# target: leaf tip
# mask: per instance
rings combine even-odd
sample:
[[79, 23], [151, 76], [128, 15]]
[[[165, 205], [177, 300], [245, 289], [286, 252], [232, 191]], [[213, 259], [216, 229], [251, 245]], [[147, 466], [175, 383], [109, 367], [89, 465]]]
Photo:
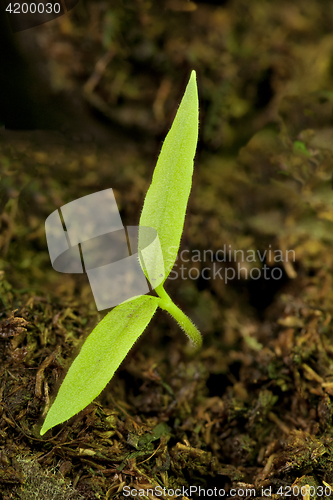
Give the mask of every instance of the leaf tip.
[[40, 430], [40, 435], [42, 436], [50, 429], [46, 426], [45, 425], [45, 421], [41, 429]]
[[193, 88], [197, 89], [197, 83], [196, 72], [197, 71], [193, 70], [191, 72], [190, 78], [188, 83], [188, 87], [195, 87]]
[[54, 420], [52, 423], [52, 418], [49, 418], [49, 412], [46, 416], [46, 417], [40, 430], [40, 435], [42, 436], [46, 433], [51, 429], [60, 423], [63, 423], [61, 422], [55, 422], [54, 424]]

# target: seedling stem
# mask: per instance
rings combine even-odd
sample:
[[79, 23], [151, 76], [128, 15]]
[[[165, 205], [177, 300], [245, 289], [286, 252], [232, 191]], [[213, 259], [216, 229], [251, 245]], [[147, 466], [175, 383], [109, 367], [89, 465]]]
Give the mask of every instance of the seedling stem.
[[163, 287], [163, 285], [160, 285], [154, 289], [158, 295], [162, 299], [159, 303], [159, 307], [167, 311], [177, 322], [184, 331], [189, 338], [192, 343], [198, 348], [202, 346], [202, 338], [201, 334], [192, 322], [174, 303]]

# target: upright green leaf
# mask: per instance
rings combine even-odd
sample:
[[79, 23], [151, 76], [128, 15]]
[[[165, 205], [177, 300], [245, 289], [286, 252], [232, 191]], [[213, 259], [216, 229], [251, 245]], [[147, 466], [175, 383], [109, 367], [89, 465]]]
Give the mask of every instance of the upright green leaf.
[[[164, 282], [173, 267], [178, 251], [183, 228], [187, 204], [191, 188], [193, 169], [193, 161], [196, 149], [198, 136], [198, 96], [195, 71], [192, 71], [191, 76], [172, 126], [165, 140], [155, 168], [151, 185], [148, 190], [140, 220], [140, 227], [150, 227], [156, 230], [159, 238], [164, 263], [162, 269], [163, 277], [160, 283]], [[149, 269], [147, 274], [147, 261], [151, 263], [154, 258], [146, 252], [146, 257], [142, 263], [142, 255], [140, 259], [141, 265], [147, 277], [151, 280]], [[150, 264], [150, 270], [154, 278], [161, 275], [161, 265], [162, 259], [155, 257], [156, 272], [154, 273]], [[145, 231], [139, 231], [139, 250], [148, 246], [145, 240]]]
[[57, 396], [47, 415], [41, 430], [41, 435], [54, 426], [63, 422], [82, 410], [98, 396], [105, 387], [131, 348], [148, 324], [155, 312], [160, 299], [152, 296], [140, 296], [123, 303], [115, 308], [99, 323], [88, 337], [83, 345], [79, 354], [72, 364], [60, 388]]

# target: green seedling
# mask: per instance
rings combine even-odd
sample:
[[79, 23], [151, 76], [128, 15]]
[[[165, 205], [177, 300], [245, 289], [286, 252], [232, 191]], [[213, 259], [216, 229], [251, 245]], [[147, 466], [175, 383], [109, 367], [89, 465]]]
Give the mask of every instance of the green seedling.
[[[145, 200], [140, 220], [139, 229], [138, 249], [140, 264], [147, 278], [155, 289], [158, 297], [146, 295], [134, 297], [116, 307], [96, 326], [83, 345], [79, 354], [72, 364], [47, 415], [40, 432], [41, 436], [51, 428], [67, 420], [90, 404], [103, 390], [135, 342], [146, 328], [158, 307], [162, 308], [173, 316], [195, 346], [201, 346], [202, 342], [201, 334], [192, 322], [172, 301], [163, 286], [175, 262], [179, 248], [191, 186], [193, 170], [193, 163], [198, 137], [198, 97], [195, 72], [193, 70], [188, 85], [171, 128], [164, 142]], [[153, 244], [147, 245], [147, 227], [156, 231], [158, 237]]]

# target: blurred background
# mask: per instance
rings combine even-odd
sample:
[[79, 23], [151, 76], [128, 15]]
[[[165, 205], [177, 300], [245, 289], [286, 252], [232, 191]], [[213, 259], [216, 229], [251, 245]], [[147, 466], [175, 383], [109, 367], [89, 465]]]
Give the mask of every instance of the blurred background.
[[[332, 7], [324, 2], [281, 3], [259, 0], [249, 4], [240, 0], [227, 2], [171, 0], [156, 4], [144, 1], [128, 2], [114, 0], [110, 3], [82, 1], [69, 13], [43, 25], [13, 34], [3, 10], [1, 21], [1, 39], [0, 121], [3, 125], [2, 200], [3, 213], [1, 244], [8, 272], [24, 269], [30, 283], [35, 273], [38, 286], [47, 281], [49, 264], [40, 216], [45, 217], [56, 208], [78, 197], [110, 186], [115, 190], [124, 225], [137, 224], [144, 197], [163, 140], [171, 124], [191, 70], [197, 70], [200, 99], [200, 137], [195, 166], [194, 185], [190, 201], [182, 248], [217, 251], [230, 244], [232, 249], [296, 249], [307, 232], [330, 240], [332, 218], [329, 180], [331, 173], [330, 133], [333, 67]], [[288, 279], [297, 277], [293, 266], [300, 266], [300, 251], [296, 263], [285, 266], [282, 262], [283, 277], [278, 280], [236, 280], [227, 287], [218, 279], [209, 283], [201, 278], [184, 284], [178, 291], [193, 299], [198, 289], [210, 304], [212, 295], [224, 304], [235, 301], [234, 292], [261, 313]], [[50, 280], [69, 281], [78, 292], [89, 294], [82, 281], [50, 272]], [[10, 227], [25, 218], [20, 242]], [[311, 189], [326, 191], [322, 201], [311, 199]], [[203, 314], [216, 319], [222, 314], [219, 302], [218, 311], [203, 310]], [[312, 211], [320, 203], [320, 222]], [[314, 256], [302, 246], [301, 252], [308, 258]], [[26, 255], [17, 257], [21, 247]]]

